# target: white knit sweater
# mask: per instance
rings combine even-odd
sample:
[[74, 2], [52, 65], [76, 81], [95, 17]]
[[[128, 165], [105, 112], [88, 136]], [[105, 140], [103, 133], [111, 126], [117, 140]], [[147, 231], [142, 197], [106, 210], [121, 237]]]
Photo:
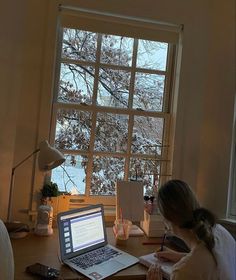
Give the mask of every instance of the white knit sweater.
[[14, 261], [11, 243], [7, 230], [3, 222], [0, 219], [0, 280], [14, 280]]

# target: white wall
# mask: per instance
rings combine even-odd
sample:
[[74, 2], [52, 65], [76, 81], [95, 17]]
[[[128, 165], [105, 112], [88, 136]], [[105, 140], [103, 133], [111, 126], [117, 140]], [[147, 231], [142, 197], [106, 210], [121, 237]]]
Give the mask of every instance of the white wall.
[[[34, 150], [37, 144], [37, 131], [39, 107], [41, 91], [42, 68], [43, 60], [45, 29], [45, 20], [47, 16], [47, 1], [24, 1], [7, 1], [1, 2], [0, 11], [0, 40], [1, 48], [0, 57], [1, 101], [0, 106], [1, 118], [0, 122], [1, 126], [0, 143], [0, 162], [1, 166], [0, 173], [0, 217], [5, 218], [7, 212], [8, 196], [10, 181], [11, 168], [19, 162]], [[22, 209], [29, 208], [30, 199], [29, 190], [30, 192], [32, 173], [32, 160], [29, 160], [17, 169], [15, 178], [14, 205], [15, 209]], [[24, 214], [22, 219], [27, 218]]]
[[[75, 3], [81, 7], [127, 15], [145, 17], [161, 21], [184, 24], [183, 51], [180, 82], [177, 123], [177, 129], [174, 154], [174, 176], [185, 180], [193, 186], [203, 204], [213, 210], [220, 216], [224, 216], [226, 209], [232, 123], [233, 117], [233, 101], [235, 90], [235, 4], [233, 0], [219, 1], [191, 0], [168, 0], [164, 1], [156, 0], [115, 0], [85, 1], [80, 0], [68, 1], [64, 0], [59, 3]], [[36, 148], [39, 140], [47, 136], [47, 132], [43, 130], [43, 135], [37, 135], [38, 128], [43, 124], [38, 119], [40, 110], [44, 110], [47, 117], [48, 107], [40, 108], [40, 104], [45, 104], [44, 94], [51, 89], [45, 86], [45, 79], [52, 74], [47, 72], [52, 61], [55, 19], [57, 8], [56, 0], [24, 0], [14, 2], [14, 8], [9, 4], [5, 4], [0, 10], [4, 17], [0, 16], [0, 44], [2, 50], [0, 54], [1, 104], [1, 125], [0, 148], [1, 161], [0, 180], [0, 217], [5, 218], [8, 193], [9, 178], [12, 162], [15, 164]], [[27, 162], [16, 171], [16, 185], [14, 201], [14, 217], [23, 220], [28, 217], [24, 214], [19, 214], [19, 209], [29, 209], [32, 176], [31, 171], [33, 160]], [[19, 95], [19, 103], [15, 102]], [[37, 188], [40, 183], [36, 180]], [[4, 165], [1, 163], [3, 155]]]
[[[236, 76], [235, 61], [236, 54], [235, 45], [235, 27], [236, 23], [235, 14], [235, 7], [230, 7], [230, 1], [225, 1], [223, 5], [211, 6], [212, 14], [209, 15], [209, 24], [208, 28], [209, 32], [206, 71], [207, 75], [204, 87], [203, 110], [203, 117], [204, 121], [201, 126], [199, 158], [199, 165], [196, 184], [198, 188], [198, 193], [203, 203], [212, 209], [216, 209], [221, 216], [226, 209], [228, 180], [230, 160], [230, 153], [232, 137], [233, 117], [235, 92], [235, 80]], [[206, 191], [209, 186], [211, 191]]]
[[8, 190], [10, 182], [11, 167], [12, 167], [14, 155], [14, 148], [16, 132], [16, 122], [18, 114], [18, 97], [22, 88], [22, 62], [21, 49], [22, 45], [20, 44], [22, 33], [22, 29], [17, 30], [17, 26], [20, 26], [22, 19], [22, 14], [18, 13], [11, 1], [3, 4], [3, 0], [0, 4], [0, 51], [0, 83], [1, 87], [0, 94], [0, 159], [0, 218], [5, 216], [8, 203]]

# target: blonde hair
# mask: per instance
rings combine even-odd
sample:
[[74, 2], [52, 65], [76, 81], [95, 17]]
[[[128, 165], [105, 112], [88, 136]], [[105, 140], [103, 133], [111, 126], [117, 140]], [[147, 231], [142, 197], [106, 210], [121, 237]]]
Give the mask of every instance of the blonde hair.
[[215, 224], [215, 217], [210, 211], [206, 209], [201, 207], [189, 185], [183, 181], [179, 180], [170, 180], [160, 187], [158, 191], [157, 202], [160, 211], [164, 218], [181, 228], [191, 229], [195, 233], [199, 240], [203, 241], [205, 245], [214, 257], [212, 250], [215, 244], [212, 229]]

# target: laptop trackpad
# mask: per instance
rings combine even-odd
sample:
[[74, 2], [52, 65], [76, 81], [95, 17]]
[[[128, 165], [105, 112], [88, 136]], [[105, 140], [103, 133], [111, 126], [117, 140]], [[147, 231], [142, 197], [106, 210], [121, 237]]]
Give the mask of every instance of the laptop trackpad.
[[104, 273], [107, 274], [114, 273], [123, 269], [124, 267], [125, 269], [125, 265], [121, 263], [114, 260], [111, 260], [107, 262], [98, 266], [96, 269], [97, 271], [102, 273], [103, 275]]

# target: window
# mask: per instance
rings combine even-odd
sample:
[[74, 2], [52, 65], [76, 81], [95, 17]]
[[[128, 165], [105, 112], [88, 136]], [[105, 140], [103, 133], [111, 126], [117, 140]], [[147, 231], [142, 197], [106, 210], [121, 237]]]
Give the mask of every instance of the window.
[[66, 160], [63, 166], [57, 168], [52, 171], [52, 180], [57, 183], [61, 191], [66, 191], [90, 197], [94, 196], [97, 202], [100, 197], [115, 197], [115, 184], [117, 180], [143, 180], [146, 194], [152, 194], [154, 186], [158, 186], [162, 180], [168, 179], [171, 175], [170, 141], [169, 137], [171, 109], [171, 87], [175, 46], [172, 42], [157, 40], [145, 39], [141, 34], [138, 38], [122, 32], [104, 32], [101, 24], [91, 28], [87, 24], [77, 26], [64, 24], [62, 20], [59, 38], [61, 43], [59, 48], [57, 65], [51, 134], [56, 146], [64, 153]]
[[[229, 182], [229, 186], [228, 213], [227, 217], [236, 220], [236, 113], [234, 115], [234, 121], [233, 132], [234, 130], [232, 145], [231, 167], [231, 173]], [[235, 100], [234, 108], [234, 112], [236, 112], [236, 99]]]

